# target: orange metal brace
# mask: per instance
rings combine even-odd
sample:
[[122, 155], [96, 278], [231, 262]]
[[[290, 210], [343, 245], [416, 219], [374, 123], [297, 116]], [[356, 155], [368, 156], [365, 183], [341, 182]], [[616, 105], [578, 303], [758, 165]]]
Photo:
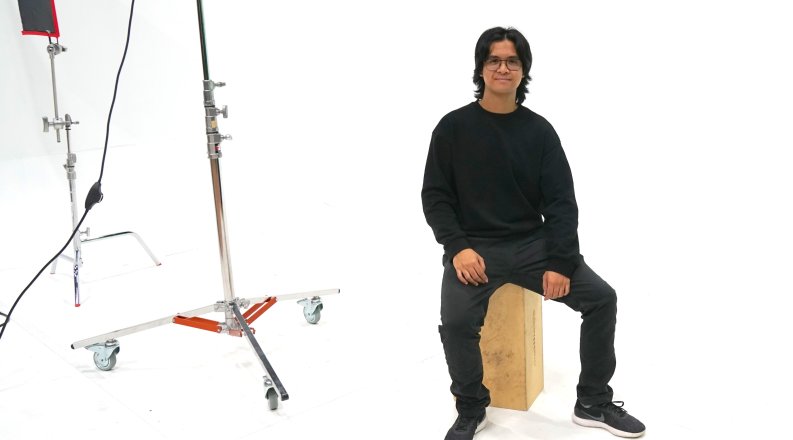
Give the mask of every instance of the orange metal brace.
[[221, 332], [221, 327], [219, 322], [211, 320], [198, 317], [193, 317], [175, 316], [173, 319], [173, 323], [186, 326], [219, 333]]
[[[199, 317], [194, 317], [174, 316], [173, 323], [186, 326], [218, 333], [222, 332], [222, 327], [219, 322]], [[276, 303], [277, 297], [270, 297], [265, 300], [252, 306], [243, 316], [248, 325], [249, 325], [257, 319], [266, 311]], [[240, 331], [230, 330], [228, 334], [240, 337], [244, 334]], [[251, 328], [251, 332], [255, 333], [255, 329]]]
[[257, 319], [266, 311], [276, 303], [277, 299], [276, 297], [269, 297], [262, 302], [254, 305], [243, 315], [246, 321], [249, 325]]

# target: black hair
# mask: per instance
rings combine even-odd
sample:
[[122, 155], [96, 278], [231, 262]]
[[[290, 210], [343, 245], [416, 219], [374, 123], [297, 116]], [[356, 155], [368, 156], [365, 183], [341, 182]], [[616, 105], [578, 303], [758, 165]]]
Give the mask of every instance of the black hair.
[[508, 40], [512, 42], [515, 46], [516, 51], [523, 67], [522, 72], [523, 76], [517, 89], [516, 98], [516, 103], [520, 105], [525, 100], [525, 96], [528, 91], [528, 84], [531, 79], [529, 73], [532, 62], [532, 57], [529, 43], [523, 35], [517, 30], [513, 28], [494, 27], [485, 31], [480, 37], [476, 44], [475, 53], [475, 67], [473, 77], [473, 81], [476, 86], [475, 97], [478, 99], [482, 99], [484, 95], [485, 85], [482, 75], [484, 64], [490, 54], [492, 43]]

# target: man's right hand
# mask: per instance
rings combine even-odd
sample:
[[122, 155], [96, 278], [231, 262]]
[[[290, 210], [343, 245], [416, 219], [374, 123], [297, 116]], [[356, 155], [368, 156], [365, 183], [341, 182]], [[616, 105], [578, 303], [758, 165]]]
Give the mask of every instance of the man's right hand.
[[485, 273], [485, 263], [483, 258], [471, 248], [466, 248], [453, 257], [453, 265], [456, 270], [457, 276], [461, 283], [468, 285], [469, 283], [475, 286], [489, 282]]

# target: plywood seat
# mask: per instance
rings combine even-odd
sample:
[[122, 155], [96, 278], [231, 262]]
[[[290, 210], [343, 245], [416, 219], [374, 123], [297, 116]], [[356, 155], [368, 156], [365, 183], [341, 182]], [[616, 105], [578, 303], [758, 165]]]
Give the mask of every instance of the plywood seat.
[[514, 284], [506, 284], [497, 290], [491, 297], [485, 323], [481, 331], [480, 349], [482, 353], [484, 372], [484, 384], [489, 388], [491, 395], [491, 406], [527, 411], [543, 388], [544, 382], [543, 366], [542, 315], [542, 296]]

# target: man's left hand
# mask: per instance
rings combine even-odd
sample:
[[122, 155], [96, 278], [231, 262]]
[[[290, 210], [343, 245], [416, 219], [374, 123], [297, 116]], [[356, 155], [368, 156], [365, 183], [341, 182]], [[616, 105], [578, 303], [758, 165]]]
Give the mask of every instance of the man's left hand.
[[551, 300], [558, 299], [567, 295], [570, 291], [570, 279], [564, 275], [551, 271], [546, 271], [543, 276], [543, 295], [545, 300]]

